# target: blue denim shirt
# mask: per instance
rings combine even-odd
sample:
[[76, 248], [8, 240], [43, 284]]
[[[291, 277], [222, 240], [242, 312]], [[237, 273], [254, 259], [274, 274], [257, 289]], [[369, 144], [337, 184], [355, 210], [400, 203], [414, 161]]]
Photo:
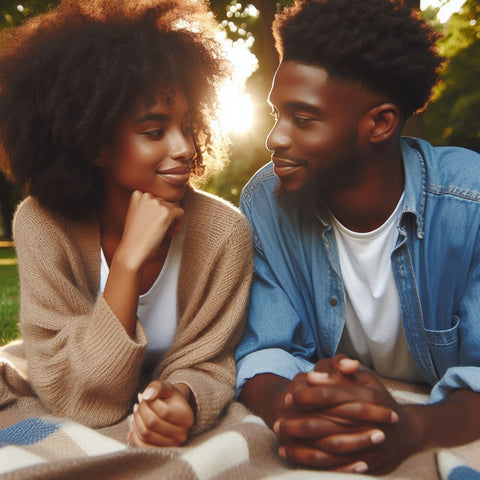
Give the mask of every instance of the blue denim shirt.
[[[404, 138], [401, 145], [405, 174], [405, 193], [403, 207], [397, 226], [399, 236], [390, 259], [400, 298], [402, 319], [409, 350], [424, 380], [434, 386], [430, 401], [439, 401], [454, 389], [468, 388], [480, 393], [480, 155], [466, 149], [447, 147], [435, 148], [423, 140]], [[318, 359], [332, 356], [337, 350], [345, 323], [345, 296], [335, 238], [328, 215], [317, 209], [285, 209], [276, 201], [275, 192], [278, 181], [269, 162], [254, 175], [242, 192], [241, 208], [252, 226], [255, 249], [255, 271], [246, 330], [236, 352], [238, 373], [237, 396], [247, 380], [260, 373], [272, 373], [291, 379], [298, 373], [311, 370]]]

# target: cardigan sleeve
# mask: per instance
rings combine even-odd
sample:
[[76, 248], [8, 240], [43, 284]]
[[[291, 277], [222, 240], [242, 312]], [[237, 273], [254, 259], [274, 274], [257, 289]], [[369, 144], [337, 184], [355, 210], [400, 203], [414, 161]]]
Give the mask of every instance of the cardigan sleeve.
[[[47, 408], [55, 415], [68, 417], [92, 427], [99, 427], [115, 423], [128, 413], [136, 386], [146, 341], [138, 321], [135, 339], [130, 338], [102, 296], [91, 286], [92, 265], [98, 268], [100, 248], [88, 229], [84, 231], [71, 222], [68, 226], [62, 224], [62, 220], [48, 213], [30, 197], [21, 204], [16, 213], [13, 230], [18, 259], [20, 286], [20, 327], [25, 347], [28, 369], [29, 380], [35, 392]], [[90, 258], [85, 252], [91, 252]]]
[[[160, 378], [175, 383], [184, 383], [191, 389], [196, 403], [196, 422], [192, 432], [196, 434], [212, 426], [229, 402], [233, 399], [236, 374], [236, 369], [233, 354], [243, 330], [253, 267], [251, 235], [250, 227], [244, 217], [235, 211], [235, 221], [228, 221], [215, 232], [216, 226], [207, 222], [202, 229], [210, 232], [209, 240], [202, 239], [201, 234], [193, 235], [197, 240], [193, 246], [186, 241], [184, 253], [186, 266], [189, 273], [183, 277], [182, 286], [183, 293], [179, 296], [181, 303], [184, 296], [186, 304], [179, 327], [177, 339], [160, 367]], [[201, 222], [200, 217], [194, 220]], [[215, 218], [215, 212], [210, 213]]]

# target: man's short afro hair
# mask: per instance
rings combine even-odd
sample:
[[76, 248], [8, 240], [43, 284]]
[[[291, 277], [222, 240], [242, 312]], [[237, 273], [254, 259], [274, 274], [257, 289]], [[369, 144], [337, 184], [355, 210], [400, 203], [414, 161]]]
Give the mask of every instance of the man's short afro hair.
[[431, 96], [432, 89], [438, 81], [438, 73], [444, 59], [438, 53], [435, 43], [439, 35], [414, 12], [404, 6], [397, 0], [296, 0], [294, 4], [276, 16], [273, 27], [277, 50], [282, 61], [292, 60], [325, 68], [331, 77], [357, 83], [373, 91], [386, 95], [408, 116], [424, 108]]

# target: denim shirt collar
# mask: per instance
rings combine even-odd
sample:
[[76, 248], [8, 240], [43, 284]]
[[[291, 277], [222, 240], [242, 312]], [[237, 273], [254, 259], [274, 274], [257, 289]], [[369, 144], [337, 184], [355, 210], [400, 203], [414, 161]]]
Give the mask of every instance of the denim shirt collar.
[[[424, 238], [424, 216], [426, 193], [426, 176], [425, 163], [418, 147], [419, 140], [406, 137], [401, 139], [401, 152], [404, 165], [405, 177], [405, 186], [403, 206], [399, 221], [400, 225], [405, 215], [412, 214], [416, 217], [416, 234], [419, 239]], [[318, 219], [325, 231], [330, 230], [331, 226], [331, 219], [327, 207], [323, 204], [318, 205], [311, 205], [310, 207], [314, 216]]]
[[425, 216], [426, 186], [426, 172], [425, 163], [418, 145], [419, 140], [406, 137], [401, 140], [401, 152], [404, 165], [405, 175], [405, 186], [404, 201], [401, 218], [410, 213], [416, 217], [416, 226], [417, 224], [416, 234], [419, 239], [424, 238]]

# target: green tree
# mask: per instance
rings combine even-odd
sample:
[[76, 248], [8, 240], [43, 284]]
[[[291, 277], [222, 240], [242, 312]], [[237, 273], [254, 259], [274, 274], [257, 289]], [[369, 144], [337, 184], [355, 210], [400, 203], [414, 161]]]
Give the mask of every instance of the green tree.
[[[274, 71], [278, 61], [271, 30], [274, 14], [284, 6], [290, 4], [292, 0], [211, 0], [211, 9], [229, 37], [234, 41], [241, 39], [254, 39], [251, 50], [259, 60], [259, 69], [248, 79], [247, 90], [256, 106], [256, 125], [254, 131], [247, 134], [231, 133], [232, 145], [230, 162], [224, 170], [205, 184], [204, 188], [237, 204], [241, 189], [255, 170], [270, 159], [264, 145], [265, 139], [271, 125], [268, 106], [266, 100]], [[435, 98], [420, 120], [416, 117], [415, 126], [406, 133], [423, 135], [425, 123], [425, 136], [435, 144], [457, 144], [478, 150], [480, 138], [480, 118], [477, 113], [480, 106], [479, 92], [477, 86], [479, 75], [479, 0], [468, 0], [460, 15], [454, 15], [448, 23], [446, 39], [441, 43], [442, 53], [452, 58], [442, 77], [442, 83], [436, 92]], [[0, 0], [0, 28], [21, 23], [26, 19], [58, 4], [60, 0]], [[420, 9], [420, 0], [403, 0], [407, 6]], [[0, 175], [0, 192], [12, 192]], [[430, 9], [423, 14], [432, 22], [437, 11]], [[252, 5], [258, 11], [258, 15], [250, 15]], [[23, 8], [18, 9], [19, 3]]]
[[48, 9], [58, 5], [59, 0], [24, 0], [26, 1], [18, 0], [1, 0], [0, 9], [0, 28], [18, 25], [24, 22], [25, 19], [43, 12]]
[[[259, 67], [248, 80], [247, 89], [255, 105], [255, 128], [246, 134], [231, 132], [232, 147], [229, 163], [220, 174], [210, 180], [204, 186], [205, 190], [215, 193], [232, 202], [238, 204], [240, 193], [243, 186], [257, 169], [269, 160], [269, 154], [265, 148], [265, 139], [272, 124], [269, 114], [270, 108], [266, 101], [274, 72], [278, 64], [278, 56], [274, 46], [274, 42], [271, 27], [275, 13], [286, 5], [291, 4], [291, 0], [276, 1], [272, 0], [251, 0], [247, 2], [240, 0], [211, 0], [211, 8], [220, 24], [224, 26], [227, 21], [226, 34], [234, 41], [242, 37], [237, 26], [243, 36], [250, 35], [255, 39], [250, 50], [259, 60]], [[248, 15], [251, 5], [257, 10], [258, 15]], [[229, 22], [233, 22], [233, 32], [228, 26]]]
[[480, 152], [480, 92], [478, 80], [480, 76], [480, 0], [467, 0], [459, 13], [452, 15], [445, 28], [445, 36], [439, 43], [442, 54], [450, 58], [442, 74], [442, 80], [436, 90], [434, 98], [424, 114], [425, 125], [428, 138], [436, 145], [458, 145]]

